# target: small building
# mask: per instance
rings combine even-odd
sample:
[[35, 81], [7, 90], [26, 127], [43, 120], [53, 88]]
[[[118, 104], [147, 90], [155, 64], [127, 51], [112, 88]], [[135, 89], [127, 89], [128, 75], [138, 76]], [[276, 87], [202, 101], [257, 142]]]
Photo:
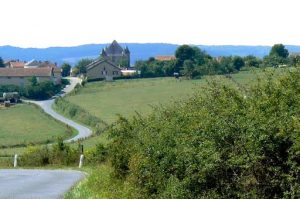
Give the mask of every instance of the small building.
[[42, 62], [37, 61], [33, 59], [33, 60], [30, 61], [25, 64], [24, 68], [38, 68], [41, 63]]
[[132, 76], [136, 75], [138, 71], [134, 69], [122, 69], [121, 72], [122, 76]]
[[112, 62], [111, 61], [106, 59], [101, 58], [93, 62], [86, 66], [87, 70], [86, 75], [88, 81], [95, 80], [104, 80], [111, 81], [116, 77], [120, 77], [121, 75], [121, 69]]
[[36, 77], [39, 83], [40, 82], [47, 81], [51, 81], [55, 84], [60, 84], [61, 82], [61, 74], [60, 69], [53, 68], [49, 67], [45, 67], [43, 68], [0, 68], [0, 85], [12, 85], [23, 86], [27, 84], [30, 77]]
[[177, 58], [173, 55], [159, 55], [161, 56], [157, 56], [156, 55], [155, 60], [160, 61], [169, 61], [174, 60]]
[[5, 64], [6, 68], [24, 68], [24, 67], [26, 63], [27, 62], [23, 62], [18, 60], [8, 60], [10, 61], [6, 61]]

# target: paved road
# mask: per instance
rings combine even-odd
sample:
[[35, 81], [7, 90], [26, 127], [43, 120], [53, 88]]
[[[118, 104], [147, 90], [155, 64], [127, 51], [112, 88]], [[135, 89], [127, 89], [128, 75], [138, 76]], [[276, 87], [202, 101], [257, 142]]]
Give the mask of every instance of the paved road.
[[7, 199], [50, 199], [63, 198], [64, 194], [71, 189], [73, 185], [82, 179], [85, 175], [81, 172], [77, 171], [57, 170], [26, 170], [22, 169], [16, 170], [11, 170], [8, 169], [4, 170], [0, 170], [0, 198]]
[[[85, 175], [81, 172], [77, 171], [57, 170], [42, 170], [6, 169], [2, 169], [0, 172], [0, 199], [4, 198], [5, 199], [48, 199], [63, 198], [64, 194], [74, 186], [74, 184], [82, 179]], [[90, 129], [83, 126], [58, 114], [52, 109], [52, 105], [54, 102], [53, 98], [52, 100], [38, 101], [28, 101], [38, 105], [48, 114], [66, 124], [75, 128], [79, 133], [78, 135], [66, 141], [67, 142], [75, 141], [81, 138], [84, 138], [90, 136], [92, 132]], [[76, 85], [80, 80], [76, 78], [71, 78], [71, 85], [64, 89], [64, 91], [66, 94], [72, 91]]]
[[[78, 131], [78, 135], [77, 135], [74, 137], [65, 141], [65, 142], [69, 142], [76, 141], [79, 139], [85, 138], [90, 136], [92, 133], [92, 131], [88, 128], [73, 121], [68, 119], [61, 115], [55, 112], [52, 108], [53, 102], [54, 104], [54, 99], [49, 99], [51, 100], [37, 101], [28, 101], [28, 102], [36, 104], [40, 106], [46, 113], [50, 115], [54, 118], [74, 128]], [[70, 85], [64, 89], [65, 94], [61, 95], [63, 96], [68, 93], [72, 91], [78, 82], [82, 81], [78, 78], [69, 78], [71, 83], [71, 85]]]

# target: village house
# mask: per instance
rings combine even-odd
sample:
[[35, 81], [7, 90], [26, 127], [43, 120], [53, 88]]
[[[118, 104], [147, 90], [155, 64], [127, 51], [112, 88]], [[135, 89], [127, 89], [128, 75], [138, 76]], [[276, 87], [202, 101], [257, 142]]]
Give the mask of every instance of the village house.
[[51, 81], [55, 84], [60, 84], [61, 82], [61, 69], [56, 66], [56, 64], [54, 64], [48, 61], [40, 61], [32, 60], [28, 62], [25, 62], [17, 60], [10, 60], [5, 62], [5, 64], [6, 68], [0, 68], [0, 85], [13, 85], [24, 86], [27, 82], [28, 78], [34, 76], [41, 82], [46, 80]]
[[156, 56], [155, 59], [155, 60], [160, 61], [169, 61], [174, 60], [177, 58], [173, 55], [158, 55], [160, 56]]
[[28, 62], [24, 65], [24, 68], [39, 68], [46, 67], [57, 68], [56, 64], [54, 64], [48, 61], [39, 61], [32, 59], [34, 60], [32, 60]]
[[108, 81], [112, 81], [113, 79], [113, 78], [121, 76], [121, 69], [115, 65], [115, 64], [108, 60], [101, 58], [93, 62], [87, 66], [87, 71], [86, 75], [88, 80], [101, 80], [103, 79]]
[[26, 63], [26, 62], [21, 61], [17, 60], [11, 60], [7, 61], [4, 63], [6, 68], [24, 68], [24, 67]]
[[44, 67], [42, 68], [0, 68], [0, 85], [12, 85], [23, 86], [27, 84], [30, 77], [36, 77], [39, 83], [40, 82], [47, 81], [51, 81], [55, 84], [60, 84], [61, 82], [61, 73], [60, 69], [56, 68], [48, 67]]
[[101, 53], [100, 58], [96, 60], [90, 64], [86, 66], [87, 72], [86, 71], [86, 76], [88, 80], [100, 80], [105, 79], [103, 80], [111, 81], [116, 77], [120, 77], [122, 74], [122, 68], [124, 69], [129, 67], [130, 65], [130, 52], [127, 46], [124, 50], [115, 40], [114, 40], [111, 45], [103, 49]]

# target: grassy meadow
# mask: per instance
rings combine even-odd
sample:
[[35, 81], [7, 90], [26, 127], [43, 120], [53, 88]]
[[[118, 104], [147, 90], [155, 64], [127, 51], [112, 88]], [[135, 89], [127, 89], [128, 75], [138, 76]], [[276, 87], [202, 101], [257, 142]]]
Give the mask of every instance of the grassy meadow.
[[53, 119], [49, 116], [42, 112], [42, 110], [37, 107], [33, 105], [23, 104], [18, 105], [7, 108], [0, 108], [0, 147], [19, 146], [30, 144], [43, 143], [54, 141], [56, 137], [61, 136], [65, 138], [69, 137], [73, 135], [72, 129], [68, 128], [64, 124], [60, 123]]
[[[186, 98], [192, 95], [196, 88], [199, 87], [204, 86], [208, 77], [198, 80], [182, 80], [180, 81], [173, 78], [155, 78], [143, 79], [119, 80], [112, 82], [95, 82], [89, 83], [77, 93], [66, 97], [66, 100], [81, 107], [93, 115], [101, 119], [110, 124], [116, 120], [118, 114], [127, 117], [131, 116], [138, 112], [144, 115], [150, 112], [154, 106], [167, 104], [172, 101]], [[237, 74], [233, 74], [233, 78], [238, 82], [243, 84], [247, 84], [253, 80], [255, 76], [253, 72], [248, 71], [244, 71]]]
[[[95, 116], [109, 123], [113, 123], [116, 119], [118, 114], [128, 117], [134, 115], [136, 111], [143, 115], [149, 113], [152, 109], [152, 107], [160, 104], [164, 105], [174, 101], [186, 98], [191, 95], [197, 90], [202, 90], [198, 88], [206, 85], [207, 80], [213, 77], [207, 77], [199, 80], [177, 80], [173, 78], [155, 78], [143, 79], [119, 80], [112, 82], [93, 82], [87, 84], [75, 94], [67, 96], [65, 99], [70, 102], [79, 106]], [[14, 139], [3, 133], [2, 127], [8, 126], [8, 123], [2, 124], [4, 121], [0, 121], [0, 141], [2, 136], [5, 137], [0, 143], [8, 144], [8, 140], [13, 144], [36, 142], [44, 141], [48, 139], [52, 139], [56, 136], [65, 135], [65, 126], [45, 115], [37, 108], [30, 105], [24, 104], [5, 110], [18, 120], [10, 120], [11, 122], [15, 121], [18, 125], [6, 132], [17, 131], [19, 139]], [[243, 71], [232, 75], [233, 79], [237, 82], [243, 85], [249, 84], [255, 80], [256, 76], [261, 73], [259, 69], [258, 71]], [[99, 143], [106, 145], [108, 143], [107, 134], [105, 133], [98, 136], [94, 136], [81, 142], [87, 150]], [[21, 154], [26, 150], [26, 147], [20, 147], [16, 148], [0, 149], [0, 156], [12, 155], [16, 153]], [[26, 133], [22, 127], [27, 125], [27, 129], [46, 129], [43, 131], [28, 134], [29, 136], [21, 136], [20, 132]], [[217, 81], [224, 81], [224, 77], [217, 77]], [[5, 111], [0, 110], [0, 117], [4, 116]], [[77, 142], [71, 145], [77, 147]], [[39, 121], [37, 124], [31, 121]]]

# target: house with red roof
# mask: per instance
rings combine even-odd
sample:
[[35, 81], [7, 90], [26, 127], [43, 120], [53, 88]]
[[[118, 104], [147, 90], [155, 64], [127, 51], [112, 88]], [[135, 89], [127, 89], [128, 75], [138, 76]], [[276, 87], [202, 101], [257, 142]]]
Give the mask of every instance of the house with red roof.
[[39, 83], [40, 82], [47, 81], [51, 81], [55, 84], [60, 84], [61, 82], [61, 70], [57, 68], [49, 67], [43, 67], [39, 68], [0, 68], [0, 85], [12, 85], [23, 86], [27, 84], [30, 77], [36, 77]]

